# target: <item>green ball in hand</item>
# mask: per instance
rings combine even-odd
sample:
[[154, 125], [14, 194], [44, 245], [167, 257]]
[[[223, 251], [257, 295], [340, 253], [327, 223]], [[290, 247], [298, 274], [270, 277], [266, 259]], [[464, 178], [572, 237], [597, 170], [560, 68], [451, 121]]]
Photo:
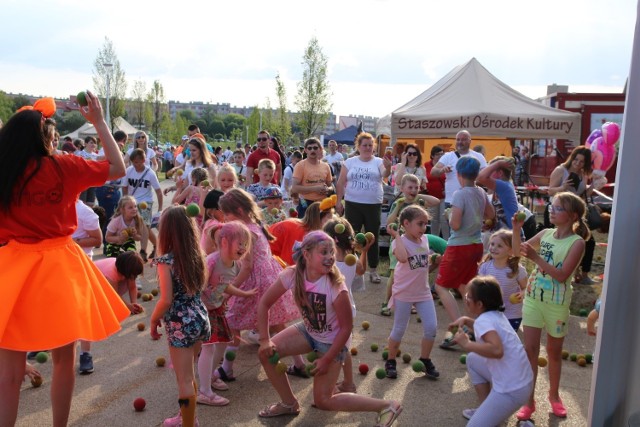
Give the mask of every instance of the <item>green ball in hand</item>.
[[186, 212], [189, 217], [195, 217], [199, 215], [200, 213], [200, 209], [198, 205], [194, 203], [190, 203], [186, 208]]
[[86, 96], [86, 94], [83, 90], [76, 95], [76, 100], [79, 105], [84, 107], [88, 105], [88, 102]]
[[274, 351], [272, 355], [268, 359], [271, 364], [276, 365], [278, 362], [280, 358], [280, 357], [277, 351]]

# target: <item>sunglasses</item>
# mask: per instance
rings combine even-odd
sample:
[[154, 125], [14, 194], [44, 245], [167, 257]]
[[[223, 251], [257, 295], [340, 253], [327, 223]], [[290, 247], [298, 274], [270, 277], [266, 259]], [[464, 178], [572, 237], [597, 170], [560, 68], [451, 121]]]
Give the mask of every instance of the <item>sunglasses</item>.
[[269, 138], [265, 137], [258, 137], [257, 140], [259, 142], [264, 142], [269, 140]]
[[147, 137], [143, 136], [140, 136], [136, 137], [136, 139], [144, 139]]
[[407, 152], [407, 156], [416, 156], [419, 154], [416, 152]]
[[308, 150], [314, 151], [319, 149], [319, 147], [317, 146], [310, 146], [305, 148]]

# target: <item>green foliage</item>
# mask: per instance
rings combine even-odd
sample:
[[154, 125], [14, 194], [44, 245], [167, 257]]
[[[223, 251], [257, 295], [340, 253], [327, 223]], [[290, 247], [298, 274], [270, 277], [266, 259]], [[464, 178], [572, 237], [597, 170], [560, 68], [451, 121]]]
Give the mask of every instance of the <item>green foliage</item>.
[[322, 50], [316, 37], [312, 37], [305, 51], [303, 58], [303, 76], [302, 81], [298, 82], [298, 90], [295, 103], [299, 111], [297, 119], [301, 129], [303, 138], [305, 138], [315, 135], [319, 128], [323, 127], [332, 107], [331, 98], [331, 94], [327, 73], [327, 65], [328, 59]]
[[250, 116], [246, 121], [246, 126], [248, 126], [249, 143], [254, 145], [258, 134], [260, 130], [260, 116], [259, 107], [255, 106]]
[[4, 92], [0, 90], [0, 119], [4, 124], [11, 117], [15, 110], [15, 105], [12, 99]]
[[151, 107], [149, 103], [145, 81], [136, 80], [133, 87], [131, 104], [133, 105], [133, 111], [132, 124], [140, 129], [144, 128], [153, 121], [153, 117]]
[[197, 117], [194, 111], [190, 110], [183, 110], [178, 113], [184, 120], [184, 121], [188, 123], [187, 127], [194, 122], [197, 118]]
[[155, 80], [152, 85], [148, 95], [148, 98], [152, 108], [152, 112], [153, 118], [152, 126], [153, 132], [156, 136], [156, 138], [160, 138], [158, 131], [160, 127], [163, 116], [163, 114], [167, 111], [167, 107], [165, 101], [164, 90], [162, 85], [159, 80]]
[[[111, 40], [105, 37], [105, 42], [94, 61], [93, 81], [95, 93], [106, 102], [107, 88], [107, 81], [109, 81], [109, 106], [111, 123], [108, 125], [113, 127], [113, 120], [117, 117], [125, 115], [125, 102], [127, 87], [125, 72], [122, 69]], [[111, 70], [103, 64], [112, 64]], [[102, 106], [106, 109], [106, 105]]]
[[32, 102], [29, 97], [22, 95], [18, 95], [14, 97], [13, 98], [13, 108], [14, 112], [18, 110], [20, 108], [27, 105], [32, 105]]
[[290, 142], [290, 138], [292, 133], [291, 122], [287, 108], [286, 89], [278, 73], [276, 77], [276, 92], [278, 100], [278, 106], [276, 115], [274, 119], [274, 127], [273, 131], [283, 144], [288, 145]]
[[56, 117], [57, 126], [56, 126], [60, 134], [63, 135], [73, 132], [81, 126], [86, 123], [86, 119], [77, 111], [68, 111], [70, 112], [65, 112], [60, 116]]

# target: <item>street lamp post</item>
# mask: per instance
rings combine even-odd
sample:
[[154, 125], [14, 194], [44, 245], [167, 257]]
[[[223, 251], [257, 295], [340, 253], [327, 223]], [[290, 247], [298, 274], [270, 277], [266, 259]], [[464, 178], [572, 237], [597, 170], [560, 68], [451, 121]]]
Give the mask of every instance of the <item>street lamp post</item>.
[[110, 79], [111, 71], [113, 67], [113, 63], [103, 63], [103, 67], [105, 68], [106, 74], [106, 120], [109, 130], [112, 131], [112, 128], [110, 116]]

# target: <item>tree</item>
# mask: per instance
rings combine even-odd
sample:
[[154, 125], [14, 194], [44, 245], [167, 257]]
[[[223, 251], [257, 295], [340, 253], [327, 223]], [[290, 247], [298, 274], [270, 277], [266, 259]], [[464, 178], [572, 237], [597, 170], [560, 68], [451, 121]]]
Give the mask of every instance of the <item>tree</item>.
[[197, 118], [197, 117], [194, 111], [190, 110], [183, 110], [178, 113], [188, 124], [187, 126], [193, 123]]
[[62, 135], [73, 132], [81, 126], [86, 123], [86, 119], [82, 116], [80, 112], [76, 111], [70, 111], [62, 114], [57, 121], [57, 128], [60, 134]]
[[278, 107], [274, 121], [274, 132], [281, 142], [286, 145], [289, 141], [291, 134], [291, 124], [287, 108], [286, 89], [278, 73], [276, 76], [276, 93], [278, 100]]
[[303, 58], [303, 77], [301, 82], [298, 82], [298, 91], [295, 103], [299, 111], [298, 120], [303, 133], [303, 137], [307, 138], [316, 134], [318, 128], [323, 127], [332, 107], [330, 88], [327, 75], [327, 64], [328, 60], [326, 56], [319, 45], [317, 38], [313, 37], [310, 41], [305, 51]]
[[132, 120], [134, 125], [141, 129], [145, 128], [147, 123], [151, 123], [153, 119], [151, 109], [148, 100], [148, 96], [145, 82], [140, 80], [136, 80], [133, 85], [132, 94], [133, 115]]
[[251, 115], [246, 120], [246, 125], [248, 128], [249, 141], [255, 141], [257, 137], [258, 133], [261, 129], [260, 128], [260, 111], [257, 106], [253, 108]]
[[4, 123], [6, 123], [8, 119], [12, 116], [15, 110], [14, 105], [14, 101], [4, 92], [0, 90], [0, 120]]
[[245, 131], [245, 124], [246, 120], [244, 116], [234, 113], [226, 115], [223, 119], [227, 134], [228, 136], [234, 135], [233, 132], [234, 130], [239, 129], [241, 133]]
[[[109, 82], [109, 107], [111, 123], [107, 123], [113, 130], [113, 121], [116, 117], [125, 115], [125, 101], [127, 86], [126, 78], [116, 54], [111, 40], [105, 37], [105, 42], [98, 54], [94, 62], [93, 81], [95, 91], [98, 96], [106, 100], [107, 88], [107, 79]], [[105, 64], [111, 64], [113, 67], [105, 67]]]
[[153, 83], [148, 95], [148, 98], [151, 104], [153, 115], [153, 132], [157, 140], [159, 140], [159, 136], [158, 131], [162, 119], [162, 115], [164, 111], [163, 104], [165, 103], [164, 90], [162, 84], [156, 79]]

